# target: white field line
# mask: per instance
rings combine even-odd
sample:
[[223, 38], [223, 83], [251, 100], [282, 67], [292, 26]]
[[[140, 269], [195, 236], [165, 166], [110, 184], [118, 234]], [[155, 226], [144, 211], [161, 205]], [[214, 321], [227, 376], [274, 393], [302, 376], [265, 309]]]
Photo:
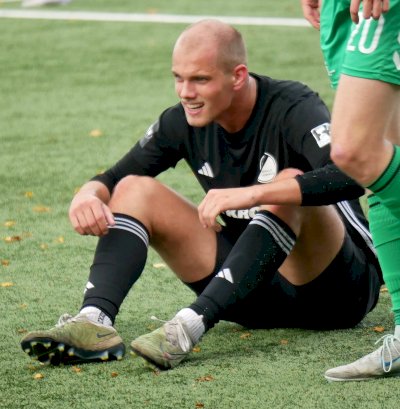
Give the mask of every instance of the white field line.
[[207, 18], [216, 18], [229, 24], [236, 25], [276, 26], [310, 27], [309, 23], [304, 19], [300, 18], [280, 18], [258, 17], [240, 17], [193, 15], [152, 14], [124, 13], [91, 12], [79, 11], [58, 11], [36, 10], [20, 10], [8, 9], [0, 10], [0, 18], [21, 19], [32, 19], [88, 21], [125, 22], [141, 22], [164, 23], [182, 23], [189, 24]]

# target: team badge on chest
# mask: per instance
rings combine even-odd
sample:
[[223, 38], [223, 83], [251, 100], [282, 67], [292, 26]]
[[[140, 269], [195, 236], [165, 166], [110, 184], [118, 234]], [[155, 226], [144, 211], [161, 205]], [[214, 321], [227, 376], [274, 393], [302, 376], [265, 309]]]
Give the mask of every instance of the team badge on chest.
[[261, 183], [268, 183], [272, 181], [275, 177], [277, 174], [277, 163], [274, 157], [268, 153], [264, 153], [260, 161], [260, 173], [258, 177], [258, 182]]

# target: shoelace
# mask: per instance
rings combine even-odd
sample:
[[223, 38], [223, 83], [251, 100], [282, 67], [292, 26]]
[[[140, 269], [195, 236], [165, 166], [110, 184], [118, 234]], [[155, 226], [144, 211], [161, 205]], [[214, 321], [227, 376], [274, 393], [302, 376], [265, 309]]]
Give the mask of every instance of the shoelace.
[[[155, 316], [154, 316], [149, 317], [153, 320], [162, 322], [165, 324], [178, 326], [178, 330], [176, 331], [176, 335], [178, 343], [181, 349], [185, 352], [189, 352], [192, 346], [192, 342], [190, 338], [186, 333], [181, 321], [180, 320], [175, 318], [169, 321], [165, 321], [160, 319]], [[166, 334], [169, 335], [169, 333]]]
[[[400, 343], [400, 339], [395, 336], [391, 334], [387, 334], [376, 341], [375, 345], [376, 344], [382, 341], [383, 342], [381, 352], [381, 360], [383, 369], [386, 373], [390, 372], [392, 368], [393, 360], [395, 358], [392, 353], [392, 348], [396, 351], [398, 355], [400, 355], [400, 351], [396, 348], [395, 341], [396, 341]], [[389, 358], [389, 365], [387, 368], [386, 365], [385, 355], [386, 353]]]

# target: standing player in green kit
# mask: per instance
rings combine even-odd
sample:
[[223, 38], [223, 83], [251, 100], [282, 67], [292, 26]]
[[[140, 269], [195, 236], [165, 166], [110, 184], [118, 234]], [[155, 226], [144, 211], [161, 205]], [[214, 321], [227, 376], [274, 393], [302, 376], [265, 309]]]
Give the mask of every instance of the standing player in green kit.
[[339, 168], [370, 191], [368, 199], [370, 228], [383, 272], [386, 285], [391, 295], [395, 320], [395, 334], [382, 337], [383, 343], [378, 349], [353, 363], [328, 370], [324, 375], [328, 380], [335, 381], [364, 380], [379, 377], [400, 375], [400, 146], [400, 0], [377, 0], [324, 0], [320, 13], [318, 0], [301, 0], [304, 16], [315, 28], [320, 29], [321, 46], [327, 70], [333, 87], [337, 88], [332, 117], [332, 142], [331, 157]]

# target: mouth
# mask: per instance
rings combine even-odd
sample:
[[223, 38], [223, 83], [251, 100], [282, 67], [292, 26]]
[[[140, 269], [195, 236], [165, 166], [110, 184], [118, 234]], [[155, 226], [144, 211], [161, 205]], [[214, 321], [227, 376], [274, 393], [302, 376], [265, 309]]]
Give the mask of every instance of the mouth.
[[197, 115], [201, 110], [204, 106], [204, 103], [188, 103], [182, 102], [182, 104], [187, 114], [192, 115]]

